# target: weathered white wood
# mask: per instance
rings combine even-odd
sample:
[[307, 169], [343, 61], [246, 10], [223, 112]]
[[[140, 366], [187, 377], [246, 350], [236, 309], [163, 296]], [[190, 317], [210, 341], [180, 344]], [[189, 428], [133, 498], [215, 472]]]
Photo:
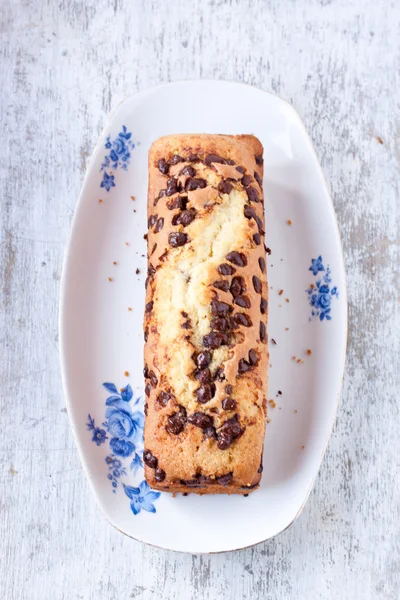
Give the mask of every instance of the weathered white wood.
[[[179, 0], [73, 0], [38, 2], [3, 0], [0, 6], [1, 239], [0, 405], [0, 590], [7, 600], [111, 599], [274, 599], [394, 599], [399, 597], [400, 576], [399, 495], [396, 481], [399, 471], [399, 272], [400, 66], [400, 2], [387, 0]], [[312, 137], [332, 191], [344, 247], [349, 297], [349, 349], [342, 401], [331, 441], [312, 496], [298, 522], [276, 539], [244, 551], [214, 556], [191, 556], [170, 553], [139, 544], [119, 534], [102, 517], [87, 486], [72, 439], [63, 402], [57, 348], [57, 302], [64, 245], [87, 161], [109, 112], [127, 94], [164, 81], [198, 77], [235, 79], [281, 94], [297, 107]], [[211, 97], [204, 110], [213, 110]]]

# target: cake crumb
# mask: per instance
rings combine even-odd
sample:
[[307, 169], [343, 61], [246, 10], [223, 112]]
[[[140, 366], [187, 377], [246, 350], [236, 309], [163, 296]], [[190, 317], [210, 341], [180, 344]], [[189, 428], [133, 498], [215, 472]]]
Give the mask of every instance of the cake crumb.
[[108, 280], [111, 282], [114, 280], [110, 277], [108, 277]]
[[147, 241], [148, 237], [148, 234], [144, 234], [143, 238]]
[[280, 296], [283, 294], [284, 290], [282, 289], [280, 289], [278, 293], [279, 297]]
[[130, 196], [131, 200], [134, 201], [135, 199], [135, 197], [134, 196]]
[[307, 349], [306, 353], [307, 355], [311, 355], [312, 353], [311, 349]]
[[266, 253], [269, 255], [271, 255], [272, 252], [270, 248], [268, 247], [266, 247]]
[[276, 403], [273, 399], [269, 399], [271, 400], [268, 400], [269, 405], [270, 403], [271, 408], [275, 408], [276, 407]]
[[383, 141], [381, 137], [380, 136], [376, 136], [376, 140], [377, 140], [379, 144], [383, 145], [384, 142]]
[[289, 218], [287, 221], [287, 225], [290, 226], [292, 225], [292, 222]]
[[124, 371], [124, 376], [127, 377], [129, 376], [129, 372], [128, 371]]
[[133, 309], [130, 307], [128, 307], [128, 311], [132, 311]]
[[124, 245], [129, 246], [129, 243], [127, 242], [124, 243], [126, 244]]

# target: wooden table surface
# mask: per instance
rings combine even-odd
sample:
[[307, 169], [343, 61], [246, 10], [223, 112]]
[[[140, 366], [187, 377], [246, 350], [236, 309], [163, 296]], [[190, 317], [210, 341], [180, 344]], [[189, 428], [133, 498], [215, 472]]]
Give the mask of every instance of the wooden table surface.
[[[0, 7], [1, 240], [0, 387], [0, 596], [7, 600], [114, 599], [255, 600], [343, 600], [398, 599], [400, 591], [399, 414], [399, 324], [400, 2], [396, 0], [145, 0], [2, 0]], [[81, 183], [90, 154], [111, 110], [127, 95], [162, 82], [191, 78], [229, 79], [245, 82], [278, 94], [292, 102], [301, 115], [315, 145], [333, 197], [343, 243], [349, 295], [349, 345], [343, 393], [333, 435], [312, 495], [300, 519], [279, 537], [247, 550], [218, 555], [185, 555], [159, 550], [128, 539], [112, 528], [99, 512], [86, 482], [73, 441], [64, 404], [59, 365], [57, 322], [59, 288], [64, 248]], [[213, 110], [211, 97], [204, 110]]]

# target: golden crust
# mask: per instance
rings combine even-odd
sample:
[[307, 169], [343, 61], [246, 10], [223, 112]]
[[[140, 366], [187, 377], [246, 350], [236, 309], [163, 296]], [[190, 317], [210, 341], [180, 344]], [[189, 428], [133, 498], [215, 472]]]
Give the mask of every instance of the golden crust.
[[[267, 297], [263, 238], [264, 220], [262, 185], [262, 145], [255, 136], [199, 135], [169, 135], [156, 141], [149, 151], [148, 250], [149, 275], [146, 294], [145, 333], [146, 416], [145, 431], [145, 476], [152, 488], [174, 492], [219, 493], [248, 493], [257, 487], [260, 479], [266, 414], [268, 352], [265, 333]], [[193, 375], [201, 370], [196, 366], [197, 355], [203, 351], [211, 352], [210, 373], [213, 380], [203, 385]], [[229, 329], [221, 346], [210, 348], [204, 346], [213, 326], [217, 327], [216, 319], [225, 319]], [[211, 398], [200, 396], [206, 403], [200, 403], [196, 393], [201, 387], [211, 391]], [[220, 274], [223, 263], [234, 270], [231, 274]], [[228, 396], [237, 405], [232, 408], [222, 404]], [[232, 280], [240, 277], [239, 292], [232, 287]], [[244, 319], [245, 323], [234, 324], [232, 318]], [[223, 282], [224, 289], [214, 286], [215, 281]], [[178, 234], [171, 247], [171, 232]], [[238, 180], [236, 167], [244, 169]], [[203, 415], [196, 423], [195, 412]], [[167, 161], [159, 170], [160, 160]], [[201, 187], [194, 189], [200, 179]]]

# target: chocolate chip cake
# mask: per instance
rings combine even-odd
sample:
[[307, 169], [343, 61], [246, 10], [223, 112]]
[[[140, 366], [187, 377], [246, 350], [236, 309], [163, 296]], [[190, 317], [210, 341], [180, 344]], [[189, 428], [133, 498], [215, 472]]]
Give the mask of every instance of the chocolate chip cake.
[[148, 270], [144, 326], [145, 344], [145, 475], [150, 487], [163, 491], [178, 492], [247, 494], [258, 487], [262, 471], [262, 453], [265, 434], [268, 356], [266, 327], [268, 300], [264, 238], [263, 184], [263, 145], [252, 135], [172, 135], [158, 139], [152, 146], [149, 155], [148, 232]]

